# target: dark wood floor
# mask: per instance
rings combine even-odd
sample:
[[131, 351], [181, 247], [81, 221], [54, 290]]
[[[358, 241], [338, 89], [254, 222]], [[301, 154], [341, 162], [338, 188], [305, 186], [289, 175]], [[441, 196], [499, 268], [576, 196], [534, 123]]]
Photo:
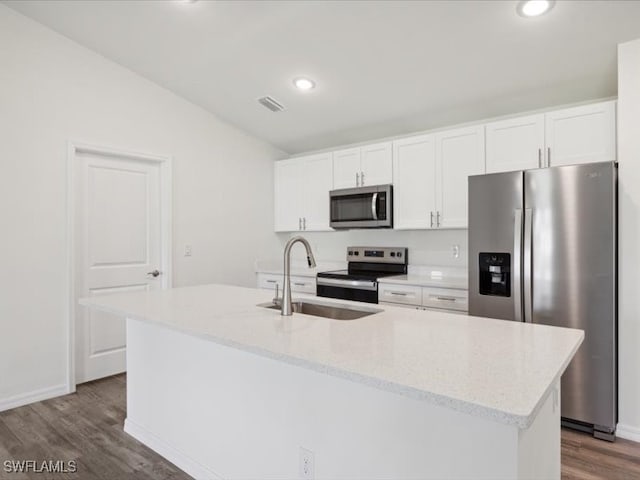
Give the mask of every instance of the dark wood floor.
[[[113, 480], [127, 479], [156, 480], [175, 480], [192, 478], [123, 432], [125, 413], [125, 375], [119, 375], [78, 386], [77, 393], [41, 402], [0, 413], [0, 479], [15, 480], [31, 479], [38, 480], [52, 479]], [[613, 443], [593, 439], [590, 435], [564, 430], [562, 434], [562, 480], [640, 480], [640, 444], [620, 439]], [[5, 473], [4, 460], [34, 460], [40, 463], [44, 460], [77, 461], [77, 473]]]
[[[125, 375], [120, 375], [77, 386], [76, 393], [0, 413], [0, 480], [46, 479], [103, 480], [136, 479], [145, 480], [191, 479], [185, 473], [122, 431], [126, 408], [125, 389]], [[4, 472], [4, 460], [35, 460], [40, 463], [44, 460], [77, 460], [77, 472], [73, 474], [36, 473], [24, 474]]]

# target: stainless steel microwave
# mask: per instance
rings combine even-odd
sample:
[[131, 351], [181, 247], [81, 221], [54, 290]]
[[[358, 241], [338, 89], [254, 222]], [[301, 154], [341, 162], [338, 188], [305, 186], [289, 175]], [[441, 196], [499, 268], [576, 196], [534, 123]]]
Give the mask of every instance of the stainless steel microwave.
[[379, 185], [363, 187], [334, 190], [330, 192], [330, 226], [335, 229], [358, 228], [393, 228], [392, 218], [393, 206], [393, 185]]

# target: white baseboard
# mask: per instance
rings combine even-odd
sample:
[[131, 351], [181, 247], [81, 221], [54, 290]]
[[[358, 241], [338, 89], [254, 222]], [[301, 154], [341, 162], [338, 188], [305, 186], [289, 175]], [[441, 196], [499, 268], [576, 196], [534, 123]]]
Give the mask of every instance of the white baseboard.
[[631, 440], [636, 442], [640, 442], [640, 428], [628, 425], [618, 423], [616, 431], [616, 436], [624, 439]]
[[171, 445], [153, 433], [129, 419], [125, 419], [124, 431], [160, 455], [191, 476], [198, 480], [224, 480], [218, 475], [207, 467]]
[[66, 384], [63, 384], [36, 390], [22, 394], [0, 399], [0, 412], [30, 404], [36, 402], [64, 395], [71, 393]]

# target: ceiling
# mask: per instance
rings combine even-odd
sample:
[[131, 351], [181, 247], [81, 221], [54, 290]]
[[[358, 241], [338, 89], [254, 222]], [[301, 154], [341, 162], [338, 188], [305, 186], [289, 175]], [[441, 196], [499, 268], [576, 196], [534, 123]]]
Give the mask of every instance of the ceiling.
[[[189, 3], [174, 1], [4, 1], [8, 6], [115, 61], [289, 153], [331, 147], [556, 105], [616, 95], [616, 44], [640, 37], [640, 1], [557, 1], [552, 11], [539, 18], [524, 18], [516, 14], [516, 1], [209, 1]], [[294, 77], [305, 74], [317, 82], [317, 88], [309, 93], [298, 92], [291, 83]], [[287, 108], [285, 112], [273, 113], [257, 103], [256, 98], [270, 94]]]

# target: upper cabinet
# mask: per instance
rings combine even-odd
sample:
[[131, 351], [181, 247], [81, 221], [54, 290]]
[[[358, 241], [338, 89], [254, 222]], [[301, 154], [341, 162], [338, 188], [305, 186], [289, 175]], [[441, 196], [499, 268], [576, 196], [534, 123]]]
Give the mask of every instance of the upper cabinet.
[[441, 228], [466, 228], [468, 224], [468, 176], [485, 174], [485, 134], [484, 129], [482, 125], [472, 127], [450, 130], [436, 134], [436, 197], [437, 201], [436, 214], [436, 227]]
[[409, 229], [468, 228], [468, 176], [473, 175], [531, 169], [592, 162], [616, 160], [616, 100], [587, 105], [410, 137], [391, 142], [383, 142], [276, 162], [275, 171], [275, 231], [329, 231], [329, 190], [388, 184], [393, 184], [394, 229]]
[[616, 160], [616, 101], [611, 101], [548, 112], [545, 116], [545, 134], [547, 161], [546, 166], [556, 166]]
[[490, 173], [605, 161], [614, 161], [616, 157], [616, 101], [609, 101], [554, 111], [543, 114], [522, 117], [486, 124], [486, 161], [487, 173]]
[[482, 125], [404, 139], [394, 142], [393, 174], [394, 178], [394, 229], [407, 229], [466, 228], [468, 222], [467, 218], [468, 176], [480, 174], [485, 172], [484, 129]]
[[333, 187], [333, 166], [331, 152], [275, 162], [274, 171], [275, 180], [274, 203], [274, 211], [275, 231], [285, 232], [296, 231], [329, 231], [329, 192]]
[[337, 151], [333, 153], [334, 183], [334, 189], [361, 187], [392, 183], [392, 142], [384, 142], [370, 145]]
[[393, 142], [393, 171], [394, 185], [393, 200], [395, 229], [428, 229], [434, 226], [436, 206], [436, 193], [435, 189], [436, 173], [436, 152], [435, 135], [422, 135]]
[[486, 124], [486, 173], [491, 173], [541, 168], [542, 166], [545, 144], [545, 122], [544, 113], [495, 122]]

